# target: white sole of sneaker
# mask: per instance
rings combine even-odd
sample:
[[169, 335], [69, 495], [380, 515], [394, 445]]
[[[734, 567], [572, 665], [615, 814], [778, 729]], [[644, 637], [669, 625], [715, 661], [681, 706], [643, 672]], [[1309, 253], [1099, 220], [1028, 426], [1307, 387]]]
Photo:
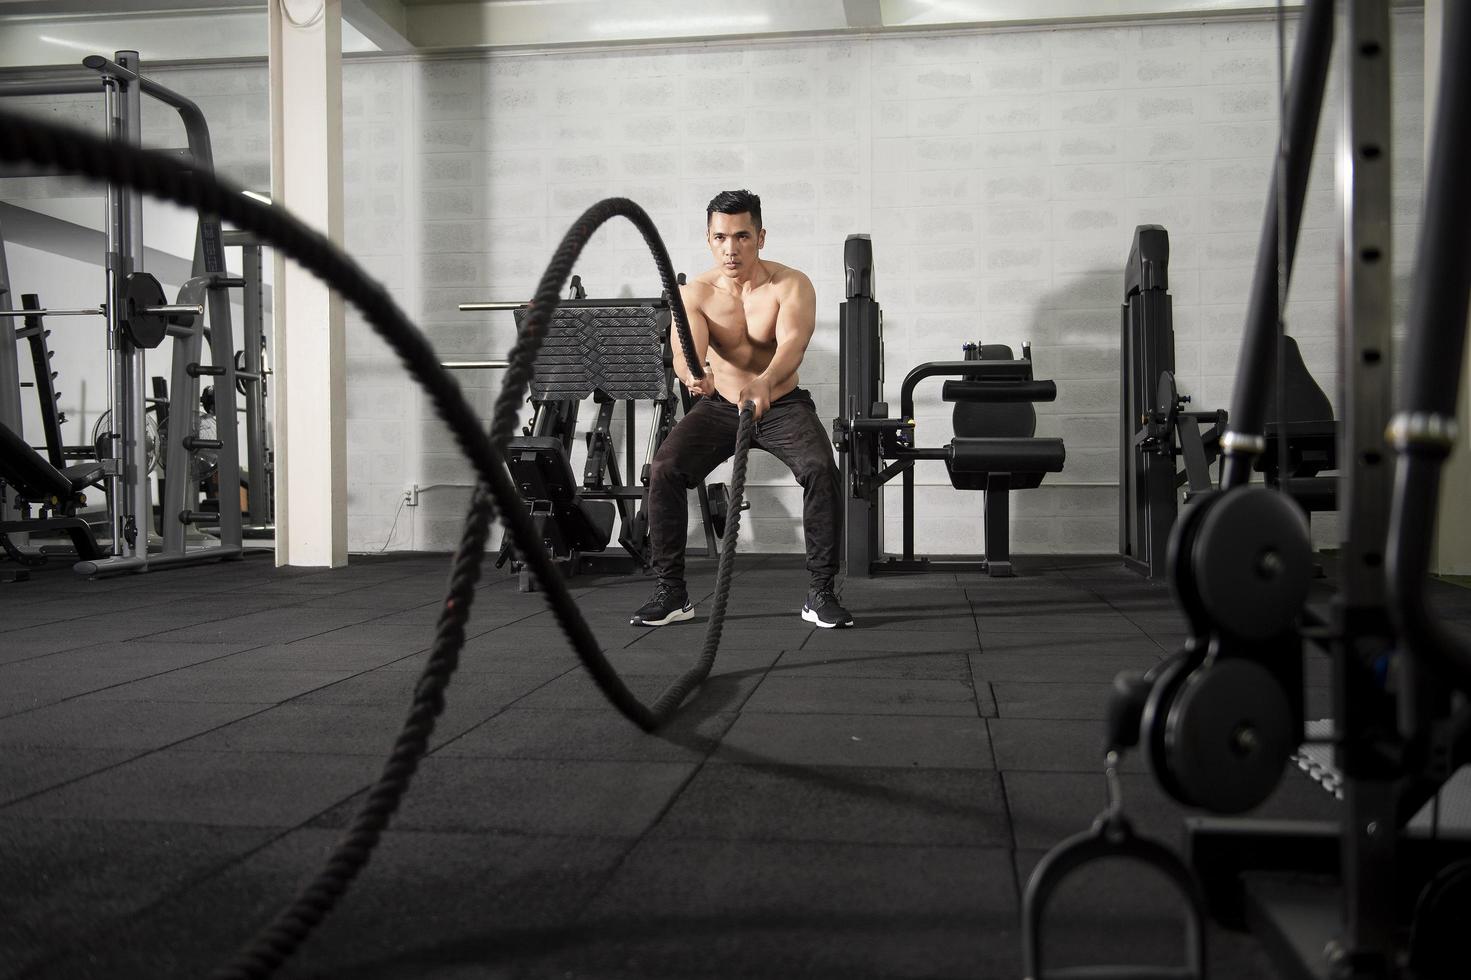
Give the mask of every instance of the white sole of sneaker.
[[692, 619], [694, 614], [693, 605], [688, 605], [682, 609], [674, 610], [660, 620], [642, 620], [636, 619], [631, 621], [631, 625], [637, 625], [654, 627]]
[[854, 625], [854, 621], [851, 618], [843, 623], [830, 623], [822, 622], [816, 612], [810, 608], [804, 607], [801, 612], [801, 616], [804, 621], [811, 623], [821, 628], [831, 628], [850, 627]]

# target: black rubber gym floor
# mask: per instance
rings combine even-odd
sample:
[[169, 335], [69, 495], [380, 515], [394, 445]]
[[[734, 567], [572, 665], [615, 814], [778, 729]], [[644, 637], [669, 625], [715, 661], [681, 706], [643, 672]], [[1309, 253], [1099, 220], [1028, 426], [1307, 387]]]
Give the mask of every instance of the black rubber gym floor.
[[[542, 598], [499, 576], [480, 585], [461, 664], [428, 757], [380, 849], [339, 908], [280, 974], [288, 977], [1019, 977], [1019, 891], [1037, 858], [1060, 838], [1086, 828], [1105, 800], [1099, 760], [1106, 695], [1115, 672], [1155, 664], [1183, 635], [1165, 587], [1144, 582], [1110, 558], [1022, 558], [1017, 579], [946, 573], [846, 582], [856, 630], [819, 631], [798, 618], [806, 579], [799, 557], [741, 556], [716, 671], [663, 736], [642, 735], [604, 703], [567, 647]], [[94, 582], [51, 568], [0, 586], [0, 976], [13, 977], [197, 978], [226, 959], [313, 874], [379, 769], [406, 711], [443, 594], [447, 556], [357, 557], [343, 570], [274, 569], [267, 558]], [[1089, 871], [1056, 906], [1053, 963], [1179, 958], [1178, 905], [1163, 882], [1122, 865]], [[636, 692], [653, 696], [699, 652], [705, 619], [647, 631], [625, 625], [651, 584], [644, 578], [574, 579], [575, 595]], [[1182, 809], [1166, 801], [1136, 757], [1124, 775], [1127, 810], [1145, 832], [1178, 842]], [[1294, 770], [1260, 814], [1331, 818], [1334, 799]], [[1272, 975], [1249, 938], [1212, 931], [1210, 957], [1216, 978]], [[709, 597], [714, 566], [692, 562], [691, 594]], [[1442, 587], [1457, 616], [1471, 619], [1471, 592]]]

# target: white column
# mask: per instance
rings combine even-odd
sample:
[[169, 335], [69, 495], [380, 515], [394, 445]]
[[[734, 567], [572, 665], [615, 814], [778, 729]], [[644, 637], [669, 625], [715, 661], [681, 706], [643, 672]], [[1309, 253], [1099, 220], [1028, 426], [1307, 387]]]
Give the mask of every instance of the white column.
[[[274, 314], [277, 565], [340, 566], [347, 562], [346, 423], [343, 301], [314, 276], [278, 254], [275, 259]], [[341, 39], [341, 0], [269, 0], [269, 46], [273, 200], [338, 244], [343, 242]]]
[[[1471, 403], [1467, 391], [1471, 384], [1471, 344], [1467, 344], [1461, 389], [1457, 405], [1457, 418], [1460, 436], [1442, 472], [1440, 504], [1436, 526], [1436, 547], [1432, 558], [1431, 571], [1440, 574], [1471, 575], [1471, 513], [1466, 506], [1463, 489], [1471, 485]], [[1465, 2], [1465, 0], [1427, 0], [1425, 7], [1424, 79], [1425, 135], [1428, 150], [1434, 124], [1441, 62], [1444, 7], [1447, 2]]]

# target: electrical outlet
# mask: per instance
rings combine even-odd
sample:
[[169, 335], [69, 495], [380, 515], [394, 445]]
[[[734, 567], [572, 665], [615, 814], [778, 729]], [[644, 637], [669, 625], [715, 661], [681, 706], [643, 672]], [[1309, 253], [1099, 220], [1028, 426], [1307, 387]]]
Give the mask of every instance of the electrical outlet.
[[403, 496], [403, 505], [410, 507], [417, 507], [419, 504], [419, 497], [420, 489], [417, 484], [405, 490]]

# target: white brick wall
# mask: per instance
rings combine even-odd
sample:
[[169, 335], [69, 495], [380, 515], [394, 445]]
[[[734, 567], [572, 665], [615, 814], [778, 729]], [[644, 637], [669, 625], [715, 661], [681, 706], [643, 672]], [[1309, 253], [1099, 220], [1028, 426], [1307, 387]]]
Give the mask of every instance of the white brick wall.
[[[449, 357], [501, 354], [513, 340], [511, 314], [459, 314], [458, 302], [526, 298], [570, 221], [603, 196], [631, 196], [653, 215], [679, 271], [704, 270], [703, 205], [720, 189], [748, 186], [764, 198], [769, 257], [807, 271], [818, 290], [818, 328], [802, 373], [824, 419], [836, 414], [837, 309], [842, 299], [841, 243], [850, 232], [874, 235], [891, 401], [906, 370], [922, 360], [955, 358], [965, 340], [1033, 345], [1040, 376], [1057, 379], [1058, 402], [1039, 406], [1039, 433], [1067, 439], [1068, 468], [1013, 501], [1013, 547], [1021, 553], [1115, 550], [1120, 275], [1135, 224], [1157, 222], [1170, 230], [1178, 376], [1198, 408], [1227, 407], [1276, 135], [1276, 40], [1272, 20], [1216, 21], [1061, 28], [933, 36], [907, 35], [348, 61], [344, 81], [347, 245]], [[348, 315], [350, 542], [352, 549], [453, 547], [468, 497], [469, 468], [387, 348], [352, 314]], [[1331, 184], [1340, 87], [1335, 77], [1322, 125], [1287, 319], [1310, 367], [1335, 402], [1336, 223]], [[267, 183], [265, 69], [188, 69], [160, 73], [166, 83], [200, 100], [211, 122], [220, 170], [251, 187]], [[1423, 177], [1422, 14], [1398, 9], [1395, 15], [1395, 272], [1404, 311]], [[652, 295], [659, 285], [637, 231], [620, 221], [595, 235], [576, 268], [593, 295]], [[952, 491], [941, 466], [920, 467], [918, 547], [940, 553], [980, 547], [980, 496]], [[800, 493], [781, 464], [763, 456], [753, 462], [746, 540], [766, 550], [801, 550]], [[919, 389], [919, 429], [924, 445], [950, 439], [949, 413], [935, 381]], [[488, 421], [499, 376], [469, 372], [460, 378], [478, 412]], [[155, 114], [147, 135], [171, 146], [183, 139]], [[418, 509], [398, 511], [403, 488], [429, 486]]]

